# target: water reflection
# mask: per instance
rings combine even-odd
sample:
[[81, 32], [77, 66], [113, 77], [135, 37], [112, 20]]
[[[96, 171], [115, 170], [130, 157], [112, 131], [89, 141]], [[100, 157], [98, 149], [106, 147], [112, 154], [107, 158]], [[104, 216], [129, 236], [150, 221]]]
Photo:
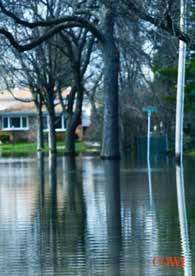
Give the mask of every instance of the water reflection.
[[56, 154], [51, 154], [50, 152], [49, 158], [49, 162], [48, 160], [49, 166], [49, 183], [52, 188], [54, 188], [54, 193], [56, 188], [57, 182], [57, 158]]
[[108, 259], [110, 264], [112, 264], [107, 271], [106, 275], [120, 275], [120, 260], [122, 247], [121, 234], [121, 217], [120, 194], [120, 161], [115, 161], [107, 160], [103, 162], [105, 177], [105, 195], [106, 217], [107, 230], [108, 244]]
[[[53, 176], [50, 164], [44, 156], [40, 156], [36, 160], [22, 159], [5, 159], [0, 161], [0, 275], [22, 276], [31, 275], [99, 275], [112, 276], [163, 275], [183, 275], [183, 271], [175, 268], [161, 267], [152, 267], [152, 260], [153, 256], [180, 256], [182, 246], [182, 253], [186, 258], [185, 275], [192, 275], [192, 266], [189, 243], [193, 241], [193, 237], [188, 231], [186, 214], [189, 210], [185, 203], [185, 195], [182, 170], [177, 167], [177, 174], [175, 179], [175, 168], [162, 163], [148, 168], [135, 162], [102, 161], [97, 158], [57, 158], [56, 163], [57, 171]], [[195, 193], [192, 178], [187, 175], [186, 197], [191, 207]], [[194, 226], [194, 219], [192, 215], [189, 222]], [[192, 171], [187, 169], [186, 173], [191, 175]]]
[[39, 193], [39, 197], [40, 205], [43, 206], [44, 206], [45, 190], [45, 170], [44, 157], [44, 153], [42, 152], [38, 152], [37, 159], [37, 168], [38, 176], [37, 174], [38, 181]]
[[[65, 163], [66, 179], [65, 183], [62, 179], [65, 176], [61, 175], [61, 181], [56, 185], [55, 179], [53, 178], [52, 171], [49, 174], [49, 190], [46, 198], [47, 202], [46, 206], [40, 212], [45, 213], [45, 217], [41, 219], [40, 237], [44, 235], [45, 236], [44, 241], [41, 237], [43, 244], [41, 252], [42, 259], [41, 263], [46, 264], [48, 268], [44, 267], [42, 272], [48, 271], [48, 274], [52, 269], [55, 274], [64, 271], [64, 275], [78, 275], [84, 268], [85, 264], [84, 257], [85, 245], [84, 241], [85, 225], [85, 204], [83, 199], [82, 184], [82, 179], [81, 174], [77, 173], [75, 160], [67, 157]], [[50, 251], [45, 254], [45, 240], [47, 242], [47, 246]], [[50, 181], [54, 179], [54, 183]]]
[[21, 267], [24, 267], [21, 276], [33, 271], [28, 269], [23, 265], [27, 262], [31, 263], [29, 257], [33, 250], [29, 250], [32, 244], [31, 228], [32, 218], [35, 214], [35, 210], [37, 193], [37, 187], [32, 184], [34, 184], [35, 174], [34, 175], [35, 164], [32, 160], [20, 158], [15, 159], [6, 159], [1, 163], [0, 178], [0, 275], [19, 275], [21, 271]]
[[155, 212], [154, 206], [152, 203], [153, 194], [152, 193], [152, 170], [150, 166], [148, 168], [145, 162], [145, 168], [138, 169], [125, 166], [126, 167], [123, 171], [121, 182], [122, 182], [121, 191], [122, 228], [123, 246], [123, 259], [125, 263], [123, 270], [124, 275], [128, 275], [128, 271], [131, 271], [132, 275], [152, 275], [150, 274], [158, 275], [158, 268], [153, 268], [151, 264], [152, 257], [156, 255], [159, 250], [159, 237], [158, 224]]
[[153, 203], [152, 188], [152, 178], [151, 173], [152, 175], [151, 170], [151, 168], [150, 159], [147, 160], [148, 172], [148, 177], [149, 191], [150, 206], [151, 210], [152, 208]]
[[180, 230], [181, 236], [182, 254], [185, 258], [184, 275], [187, 276], [191, 276], [192, 274], [191, 257], [191, 253], [189, 241], [189, 233], [188, 228], [187, 213], [186, 209], [185, 190], [184, 179], [183, 164], [180, 166], [176, 166], [176, 174], [177, 192], [178, 212], [179, 216]]
[[88, 158], [83, 164], [83, 179], [84, 195], [86, 204], [87, 224], [86, 246], [87, 252], [87, 271], [89, 271], [89, 275], [93, 275], [97, 272], [97, 275], [120, 275], [120, 263], [121, 241], [121, 224], [120, 191], [120, 163], [117, 161], [105, 161], [94, 163], [93, 159]]

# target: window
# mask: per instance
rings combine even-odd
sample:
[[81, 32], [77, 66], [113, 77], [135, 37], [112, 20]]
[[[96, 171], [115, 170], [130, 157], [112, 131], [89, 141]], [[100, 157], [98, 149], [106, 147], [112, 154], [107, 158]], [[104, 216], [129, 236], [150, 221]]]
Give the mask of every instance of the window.
[[22, 122], [23, 128], [27, 128], [27, 117], [22, 117]]
[[6, 117], [4, 118], [3, 119], [3, 128], [8, 128], [8, 118]]
[[66, 129], [66, 125], [64, 116], [62, 115], [60, 116], [56, 116], [55, 119], [55, 127], [56, 131], [62, 131]]
[[43, 128], [44, 130], [48, 130], [48, 117], [45, 115], [43, 115]]
[[[61, 116], [55, 116], [54, 122], [56, 131], [64, 131], [66, 128], [66, 122], [64, 117], [63, 115]], [[43, 129], [46, 131], [48, 131], [49, 125], [49, 119], [47, 115], [44, 115], [43, 118]]]
[[28, 128], [28, 118], [25, 116], [6, 116], [8, 117], [3, 117], [3, 124], [2, 128], [6, 130], [27, 130]]
[[20, 127], [21, 122], [20, 121], [20, 117], [11, 117], [10, 120], [10, 127], [13, 128], [20, 128], [21, 126]]

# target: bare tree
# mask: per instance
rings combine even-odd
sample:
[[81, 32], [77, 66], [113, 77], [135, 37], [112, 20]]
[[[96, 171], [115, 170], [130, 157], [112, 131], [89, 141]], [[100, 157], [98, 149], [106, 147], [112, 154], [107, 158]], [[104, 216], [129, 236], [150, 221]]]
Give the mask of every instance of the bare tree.
[[61, 36], [67, 48], [67, 53], [65, 53], [69, 59], [72, 68], [73, 80], [71, 92], [68, 96], [67, 101], [66, 107], [61, 100], [61, 102], [64, 111], [66, 115], [67, 121], [66, 146], [66, 155], [75, 156], [75, 132], [77, 127], [81, 124], [81, 120], [83, 101], [85, 89], [84, 86], [84, 79], [90, 60], [94, 43], [94, 37], [88, 34], [88, 31], [80, 29], [81, 30], [77, 30], [78, 35], [74, 32], [61, 32]]

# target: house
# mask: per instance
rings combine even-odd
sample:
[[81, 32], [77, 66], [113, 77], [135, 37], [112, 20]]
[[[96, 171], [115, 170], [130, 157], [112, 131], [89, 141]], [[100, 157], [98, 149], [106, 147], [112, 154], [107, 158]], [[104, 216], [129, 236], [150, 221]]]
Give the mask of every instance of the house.
[[[0, 91], [0, 135], [5, 134], [5, 133], [9, 135], [11, 140], [18, 141], [16, 140], [25, 141], [36, 141], [37, 123], [37, 113], [35, 105], [32, 99], [32, 94], [28, 88], [19, 88], [21, 89], [16, 89], [11, 93], [7, 91]], [[89, 101], [85, 98], [84, 98], [82, 114], [82, 121], [81, 125], [77, 129], [76, 133], [81, 139], [83, 136], [84, 130], [90, 126], [91, 122], [91, 109]], [[56, 133], [58, 137], [64, 137], [66, 130], [66, 120], [63, 114], [62, 109], [60, 102], [57, 99], [55, 105], [56, 116], [55, 120], [56, 128]], [[45, 135], [48, 131], [48, 115], [45, 107], [43, 107], [43, 124]], [[70, 92], [70, 88], [68, 88], [63, 91], [62, 96], [65, 101], [66, 97]]]

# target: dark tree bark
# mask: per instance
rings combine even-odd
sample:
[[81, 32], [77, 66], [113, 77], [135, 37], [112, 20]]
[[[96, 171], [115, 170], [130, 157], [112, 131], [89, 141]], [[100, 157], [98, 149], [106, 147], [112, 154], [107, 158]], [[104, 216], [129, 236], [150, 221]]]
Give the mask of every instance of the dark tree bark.
[[49, 152], [53, 154], [57, 153], [56, 152], [56, 143], [55, 128], [54, 119], [53, 115], [49, 114], [49, 127], [48, 136], [49, 148]]
[[65, 155], [68, 156], [75, 156], [75, 132], [73, 126], [72, 128], [71, 120], [68, 120], [67, 123], [66, 141], [66, 146]]
[[[82, 109], [83, 99], [83, 88], [80, 82], [80, 80], [78, 80], [77, 87], [77, 92], [76, 90], [77, 95], [76, 100], [76, 109], [75, 111], [70, 113], [67, 120], [67, 126], [66, 145], [66, 150], [65, 154], [71, 156], [75, 156], [76, 153], [75, 148], [75, 133], [76, 129], [81, 122]], [[73, 100], [70, 104], [74, 104]], [[73, 107], [72, 105], [71, 110]]]
[[56, 154], [57, 150], [56, 149], [56, 143], [55, 126], [55, 113], [53, 100], [52, 102], [48, 108], [48, 115], [49, 123], [48, 138], [49, 150], [49, 154]]
[[43, 119], [42, 108], [42, 104], [38, 103], [36, 104], [37, 110], [37, 152], [43, 152], [44, 150], [44, 141], [43, 124]]
[[116, 47], [114, 35], [115, 15], [113, 10], [108, 10], [105, 17], [105, 21], [103, 27], [105, 34], [105, 40], [102, 46], [103, 57], [104, 61], [104, 105], [105, 103], [104, 112], [103, 140], [103, 142], [101, 154], [102, 158], [107, 159], [111, 158], [116, 159], [120, 158], [119, 147], [119, 115], [118, 108], [119, 104], [118, 95], [118, 86], [119, 64], [119, 55], [117, 47]]

